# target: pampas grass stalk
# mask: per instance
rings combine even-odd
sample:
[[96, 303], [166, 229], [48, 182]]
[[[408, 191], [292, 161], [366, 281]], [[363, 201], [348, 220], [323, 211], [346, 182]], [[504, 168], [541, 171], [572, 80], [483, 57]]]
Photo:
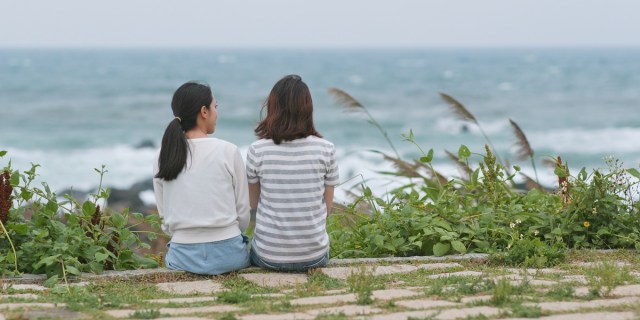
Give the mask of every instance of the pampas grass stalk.
[[393, 144], [389, 138], [387, 132], [375, 119], [369, 112], [365, 106], [360, 103], [360, 102], [344, 91], [337, 88], [333, 87], [328, 89], [329, 94], [333, 96], [336, 101], [350, 111], [357, 111], [365, 113], [369, 119], [369, 123], [373, 124], [383, 135], [386, 140], [396, 155], [399, 160], [401, 157]]
[[526, 137], [526, 136], [517, 123], [510, 118], [509, 121], [514, 131], [514, 135], [516, 136], [517, 140], [518, 149], [517, 154], [517, 158], [520, 160], [524, 160], [530, 158], [533, 169], [535, 174], [536, 182], [539, 186], [539, 181], [536, 167], [534, 157], [534, 152]]
[[466, 109], [462, 103], [445, 93], [441, 92], [439, 94], [444, 101], [450, 106], [452, 110], [458, 117], [461, 120], [473, 123], [478, 127], [481, 133], [494, 152], [496, 156], [498, 162], [504, 165], [499, 156], [496, 149], [486, 133], [473, 114]]

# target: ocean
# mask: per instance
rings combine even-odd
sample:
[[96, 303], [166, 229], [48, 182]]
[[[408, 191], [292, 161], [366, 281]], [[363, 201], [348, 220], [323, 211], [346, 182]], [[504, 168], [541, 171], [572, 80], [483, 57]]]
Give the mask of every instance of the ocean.
[[[0, 149], [9, 152], [0, 162], [2, 168], [11, 160], [13, 168], [30, 169], [30, 163], [40, 164], [39, 177], [55, 190], [67, 188], [86, 189], [97, 186], [99, 177], [93, 169], [105, 164], [108, 171], [103, 184], [122, 189], [152, 176], [152, 162], [166, 125], [173, 119], [170, 103], [174, 90], [185, 81], [198, 80], [211, 84], [219, 104], [217, 129], [213, 136], [235, 143], [243, 152], [255, 138], [253, 130], [260, 117], [262, 103], [277, 80], [288, 74], [299, 74], [312, 90], [316, 129], [337, 146], [342, 184], [338, 194], [365, 180], [381, 193], [393, 188], [389, 177], [379, 173], [392, 168], [374, 150], [393, 153], [386, 141], [361, 113], [347, 112], [327, 92], [332, 86], [344, 90], [360, 101], [386, 130], [392, 142], [405, 159], [419, 157], [419, 150], [400, 136], [412, 130], [423, 150], [435, 149], [435, 169], [450, 175], [457, 175], [456, 166], [447, 158], [444, 149], [456, 153], [461, 143], [482, 154], [485, 141], [477, 127], [459, 120], [437, 94], [444, 92], [463, 102], [489, 136], [501, 157], [533, 176], [530, 161], [516, 161], [513, 133], [508, 119], [513, 119], [522, 128], [535, 152], [541, 183], [554, 186], [553, 171], [539, 164], [542, 159], [560, 155], [576, 173], [581, 167], [594, 168], [606, 167], [603, 157], [613, 156], [623, 161], [625, 166], [638, 168], [640, 164], [640, 49], [468, 49], [272, 50], [140, 49], [0, 49]], [[148, 202], [154, 202], [149, 192], [141, 196]], [[481, 159], [476, 154], [471, 162]]]

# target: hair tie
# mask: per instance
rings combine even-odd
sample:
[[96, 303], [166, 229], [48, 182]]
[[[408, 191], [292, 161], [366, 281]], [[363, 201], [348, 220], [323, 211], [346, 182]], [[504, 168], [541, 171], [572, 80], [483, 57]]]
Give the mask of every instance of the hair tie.
[[181, 124], [181, 120], [182, 121], [180, 117], [176, 116], [175, 119], [177, 119]]

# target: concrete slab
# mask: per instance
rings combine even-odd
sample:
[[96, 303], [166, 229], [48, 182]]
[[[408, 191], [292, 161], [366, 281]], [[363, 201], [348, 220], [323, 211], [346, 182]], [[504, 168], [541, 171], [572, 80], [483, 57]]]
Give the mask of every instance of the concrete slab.
[[569, 301], [547, 302], [542, 302], [537, 304], [533, 303], [526, 303], [522, 305], [539, 306], [543, 311], [556, 312], [566, 312], [583, 309], [618, 306], [625, 305], [632, 305], [640, 303], [640, 297], [623, 297], [625, 298], [611, 299], [602, 299], [587, 301]]
[[372, 293], [372, 297], [376, 300], [392, 300], [400, 298], [414, 297], [415, 296], [420, 295], [420, 293], [411, 290], [403, 289], [388, 289], [386, 290], [374, 290]]
[[24, 293], [22, 294], [16, 294], [0, 295], [0, 300], [5, 299], [38, 299], [39, 297], [38, 295], [29, 293]]
[[353, 318], [359, 320], [399, 320], [416, 319], [429, 318], [433, 316], [439, 312], [435, 310], [421, 310], [419, 311], [399, 312], [393, 313], [383, 314], [368, 316], [364, 316]]
[[154, 318], [157, 320], [212, 320], [212, 318], [193, 317], [163, 317], [159, 318]]
[[481, 272], [473, 271], [462, 271], [458, 272], [448, 273], [435, 274], [427, 277], [433, 279], [437, 279], [447, 277], [477, 277], [485, 275]]
[[588, 282], [587, 278], [583, 275], [566, 275], [559, 281], [562, 282], [576, 282], [580, 284], [587, 284]]
[[174, 294], [189, 294], [200, 293], [211, 294], [218, 293], [225, 290], [222, 284], [214, 282], [210, 280], [203, 281], [195, 281], [175, 282], [159, 283], [155, 286], [160, 290]]
[[380, 266], [376, 267], [373, 273], [374, 276], [402, 273], [407, 273], [412, 272], [417, 270], [419, 269], [415, 266], [411, 265], [392, 265], [388, 266]]
[[613, 296], [640, 296], [640, 285], [636, 284], [632, 285], [625, 285], [616, 287], [612, 290], [610, 294]]
[[0, 304], [0, 310], [9, 310], [26, 309], [49, 308], [53, 308], [64, 307], [67, 305], [61, 303], [57, 304], [51, 303], [7, 303], [3, 304]]
[[49, 289], [45, 287], [40, 285], [30, 284], [14, 284], [9, 287], [15, 290], [26, 290], [41, 291], [45, 291]]
[[260, 286], [267, 287], [276, 287], [293, 286], [306, 283], [308, 278], [306, 274], [284, 273], [251, 273], [249, 274], [239, 274], [239, 276]]
[[419, 269], [430, 270], [439, 269], [454, 268], [458, 267], [460, 268], [464, 267], [461, 264], [457, 263], [431, 263], [427, 264], [421, 264], [416, 267]]
[[293, 305], [309, 305], [324, 304], [347, 303], [356, 302], [356, 294], [345, 294], [343, 295], [337, 295], [323, 296], [300, 298], [291, 300], [290, 303]]
[[38, 319], [87, 319], [87, 315], [82, 313], [69, 311], [61, 308], [56, 309], [42, 310], [30, 310], [25, 312], [21, 315], [21, 319], [24, 318], [31, 320]]
[[[586, 267], [597, 267], [603, 265], [604, 261], [598, 261], [594, 262], [579, 262], [572, 264], [577, 266]], [[613, 265], [617, 267], [624, 267], [631, 266], [631, 264], [627, 262], [623, 261], [607, 261], [607, 264]]]
[[[157, 310], [161, 313], [160, 314], [173, 316], [174, 315], [182, 315], [198, 313], [215, 313], [232, 312], [242, 310], [239, 307], [230, 305], [217, 305], [215, 306], [196, 307], [184, 308], [161, 308]], [[121, 310], [108, 310], [104, 312], [112, 317], [121, 318], [125, 318], [130, 317], [137, 311], [130, 309], [125, 309]]]
[[247, 320], [312, 320], [316, 318], [316, 316], [306, 313], [288, 313], [284, 314], [262, 314], [248, 315], [242, 316], [238, 319]]
[[359, 305], [343, 305], [345, 306], [323, 308], [321, 309], [308, 310], [306, 313], [317, 317], [319, 315], [323, 314], [328, 315], [332, 315], [343, 314], [347, 316], [368, 315], [382, 312], [381, 309], [369, 306]]
[[492, 317], [500, 314], [501, 310], [497, 308], [493, 307], [484, 306], [475, 307], [458, 309], [451, 309], [443, 310], [435, 316], [436, 319], [443, 320], [463, 319], [472, 317], [476, 317], [482, 315], [488, 317]]
[[529, 275], [546, 274], [562, 274], [567, 272], [565, 271], [560, 269], [550, 268], [540, 268], [542, 269], [529, 268], [523, 269], [525, 268], [506, 268], [505, 271], [516, 274], [525, 274]]
[[345, 280], [352, 274], [357, 274], [363, 271], [370, 273], [374, 276], [386, 275], [390, 274], [407, 273], [412, 272], [418, 270], [417, 266], [402, 264], [397, 265], [381, 266], [374, 267], [370, 266], [339, 267], [321, 268], [319, 270], [320, 272], [328, 276], [336, 279]]
[[493, 297], [490, 295], [481, 295], [479, 296], [469, 296], [461, 298], [460, 301], [461, 303], [466, 304], [478, 302], [482, 302], [490, 300]]
[[458, 306], [461, 304], [453, 302], [444, 300], [422, 299], [416, 300], [406, 300], [396, 301], [394, 305], [412, 309], [427, 309], [443, 307], [451, 307]]
[[[537, 319], [544, 320], [573, 320], [577, 319], [584, 320], [628, 320], [637, 319], [633, 312], [596, 312], [592, 313], [579, 313], [561, 314], [542, 317]], [[532, 318], [507, 318], [510, 320], [529, 320]], [[499, 319], [502, 320], [507, 320], [507, 319]]]
[[206, 302], [213, 301], [217, 300], [217, 297], [192, 297], [190, 298], [173, 298], [159, 299], [155, 299], [147, 300], [148, 303], [166, 304], [171, 303], [187, 303]]

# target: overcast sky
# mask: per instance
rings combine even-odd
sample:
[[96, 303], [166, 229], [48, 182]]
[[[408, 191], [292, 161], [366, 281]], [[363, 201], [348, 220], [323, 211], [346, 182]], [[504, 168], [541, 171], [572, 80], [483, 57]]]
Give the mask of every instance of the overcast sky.
[[440, 0], [179, 0], [119, 0], [101, 1], [79, 0], [7, 0], [0, 3], [0, 47], [220, 47], [492, 47], [572, 47], [579, 46], [598, 47], [607, 46], [640, 47], [640, 0]]

